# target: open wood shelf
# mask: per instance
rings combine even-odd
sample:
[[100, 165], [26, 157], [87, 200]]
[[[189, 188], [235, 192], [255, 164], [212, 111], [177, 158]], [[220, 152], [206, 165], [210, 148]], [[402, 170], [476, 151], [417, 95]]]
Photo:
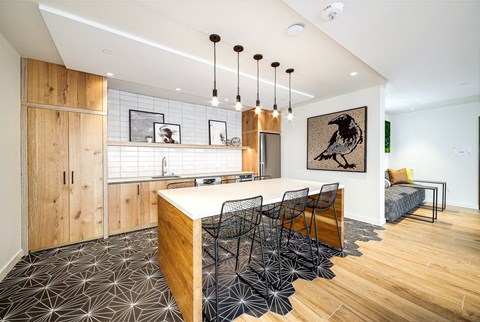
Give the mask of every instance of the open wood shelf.
[[210, 145], [188, 144], [174, 144], [158, 143], [138, 142], [116, 141], [108, 141], [108, 146], [122, 146], [145, 147], [150, 147], [173, 148], [179, 148], [202, 149], [240, 149], [245, 150], [250, 148], [247, 146], [232, 146]]

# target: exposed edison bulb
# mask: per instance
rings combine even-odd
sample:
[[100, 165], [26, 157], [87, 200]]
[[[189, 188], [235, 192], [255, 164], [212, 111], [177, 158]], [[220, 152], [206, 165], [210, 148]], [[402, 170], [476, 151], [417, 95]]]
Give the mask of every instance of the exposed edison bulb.
[[219, 101], [217, 97], [215, 96], [214, 96], [211, 101], [211, 105], [215, 107], [218, 107], [219, 103]]
[[241, 111], [243, 106], [242, 107], [242, 103], [241, 102], [237, 102], [235, 106], [235, 108], [237, 111]]
[[279, 114], [277, 110], [273, 110], [273, 117], [278, 117]]
[[258, 104], [255, 109], [255, 113], [258, 114], [260, 114], [261, 110], [261, 108]]
[[287, 117], [287, 118], [289, 121], [293, 120], [293, 114], [291, 113], [289, 113]]

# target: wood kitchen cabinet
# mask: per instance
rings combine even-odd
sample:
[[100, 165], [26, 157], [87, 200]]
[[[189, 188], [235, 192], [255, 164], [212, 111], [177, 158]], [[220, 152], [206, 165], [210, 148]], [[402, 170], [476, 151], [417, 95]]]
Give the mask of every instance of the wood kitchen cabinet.
[[106, 107], [103, 103], [103, 87], [105, 86], [102, 76], [85, 73], [68, 69], [63, 66], [27, 58], [27, 78], [26, 80], [28, 88], [27, 99], [28, 103], [33, 103], [78, 108], [96, 111], [103, 111]]
[[37, 108], [28, 108], [27, 115], [28, 131], [27, 136], [28, 172], [28, 216], [29, 250], [35, 250], [53, 247], [65, 244], [102, 237], [103, 231], [103, 116]]
[[139, 229], [156, 226], [158, 218], [157, 207], [157, 197], [156, 190], [166, 189], [167, 184], [172, 181], [148, 181], [146, 182], [124, 183], [114, 184], [110, 184], [108, 189], [109, 193], [109, 234], [116, 234]]
[[259, 173], [259, 136], [261, 132], [280, 134], [281, 130], [281, 113], [279, 113], [278, 117], [273, 117], [272, 111], [268, 110], [262, 110], [260, 114], [256, 114], [254, 108], [246, 111], [242, 112], [242, 144], [250, 147], [248, 150], [242, 150], [242, 171], [250, 171]]

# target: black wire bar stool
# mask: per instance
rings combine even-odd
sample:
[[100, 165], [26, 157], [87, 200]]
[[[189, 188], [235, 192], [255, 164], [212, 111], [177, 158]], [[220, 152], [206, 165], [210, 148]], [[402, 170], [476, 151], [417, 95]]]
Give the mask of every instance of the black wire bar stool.
[[335, 248], [342, 253], [343, 249], [343, 243], [342, 243], [338, 219], [335, 207], [335, 201], [339, 184], [337, 181], [337, 183], [325, 184], [322, 187], [319, 194], [315, 197], [308, 200], [307, 207], [312, 209], [312, 213], [310, 222], [310, 226], [312, 226], [312, 221], [314, 229], [316, 241], [317, 251], [319, 250], [318, 232], [316, 218], [319, 213], [324, 212], [332, 207], [335, 218], [337, 232], [340, 248]]
[[[286, 246], [288, 251], [294, 220], [303, 215], [305, 227], [308, 233], [307, 237], [311, 258], [310, 257], [312, 267], [307, 267], [316, 272], [316, 264], [313, 252], [312, 241], [309, 235], [310, 231], [306, 217], [305, 212], [309, 188], [305, 188], [300, 190], [286, 191], [284, 194], [281, 203], [273, 206], [268, 209], [262, 211], [262, 214], [271, 220], [274, 224], [274, 228], [272, 231], [276, 238], [276, 253], [278, 257], [278, 270], [279, 282], [276, 288], [281, 289], [283, 284], [282, 277], [282, 266], [281, 262], [282, 256], [281, 247], [282, 249], [281, 238], [285, 225], [290, 224], [289, 232]], [[265, 241], [267, 238], [265, 228], [263, 224], [263, 230]], [[253, 248], [251, 246], [249, 262], [251, 258]], [[298, 255], [308, 260], [308, 258], [299, 254]], [[285, 257], [289, 258], [285, 252], [284, 254]], [[268, 280], [268, 276], [264, 278]]]
[[[218, 308], [219, 280], [219, 263], [232, 258], [219, 259], [219, 240], [237, 240], [237, 248], [235, 268], [235, 272], [238, 277], [260, 295], [268, 300], [268, 290], [267, 281], [265, 281], [265, 294], [261, 294], [248, 280], [242, 277], [238, 270], [240, 247], [240, 239], [252, 234], [252, 247], [255, 240], [255, 235], [261, 221], [261, 212], [263, 199], [262, 195], [254, 197], [238, 200], [231, 200], [223, 203], [220, 215], [202, 219], [202, 227], [214, 240], [214, 250], [215, 268], [215, 297], [216, 319], [218, 321], [219, 312]], [[266, 265], [263, 250], [263, 240], [259, 237], [260, 241], [263, 270], [266, 271]], [[257, 233], [261, 234], [259, 228]]]

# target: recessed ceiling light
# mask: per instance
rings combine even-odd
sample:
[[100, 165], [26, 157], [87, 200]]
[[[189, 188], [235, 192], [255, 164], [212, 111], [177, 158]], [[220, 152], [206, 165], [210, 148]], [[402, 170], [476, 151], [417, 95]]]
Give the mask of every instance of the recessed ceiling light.
[[105, 54], [107, 54], [111, 55], [112, 53], [112, 51], [108, 49], [104, 49], [101, 51]]
[[350, 73], [351, 76], [355, 76], [358, 75], [358, 72], [354, 71]]
[[230, 100], [227, 98], [224, 99], [226, 102]]
[[106, 75], [108, 77], [112, 77], [115, 75], [113, 73], [107, 72]]
[[297, 23], [292, 25], [287, 28], [287, 35], [292, 36], [297, 36], [303, 33], [305, 29], [304, 25], [301, 23]]
[[410, 110], [413, 111], [416, 109], [413, 107], [411, 107]]
[[176, 87], [178, 88], [174, 89], [177, 91], [181, 91], [181, 88]]

